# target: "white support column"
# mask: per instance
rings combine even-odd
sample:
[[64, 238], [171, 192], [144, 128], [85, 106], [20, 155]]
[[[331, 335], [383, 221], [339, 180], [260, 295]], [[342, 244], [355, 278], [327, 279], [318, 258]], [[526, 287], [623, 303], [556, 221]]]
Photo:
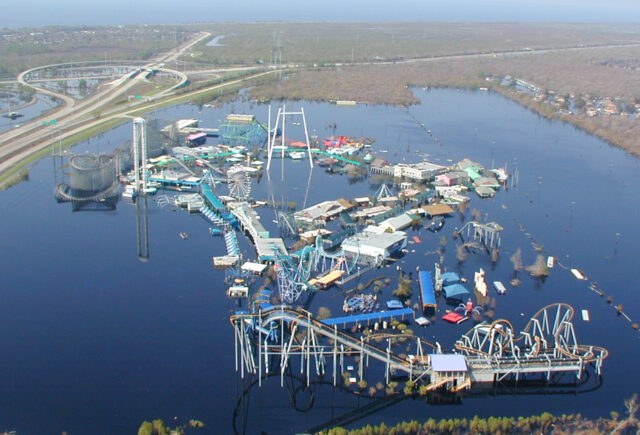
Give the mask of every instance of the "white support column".
[[140, 173], [139, 162], [139, 138], [137, 132], [137, 125], [135, 119], [133, 124], [132, 139], [133, 156], [134, 164], [134, 179], [135, 191], [138, 192], [139, 190], [140, 176], [139, 178]]
[[304, 130], [307, 147], [307, 151], [309, 160], [309, 164], [311, 169], [313, 168], [313, 161], [310, 147], [310, 143], [309, 139], [307, 126], [305, 114], [303, 108], [301, 107], [300, 111], [302, 115]]
[[280, 116], [283, 109], [279, 108], [278, 113], [276, 118], [276, 122], [273, 130], [273, 134], [271, 135], [271, 139], [269, 142], [268, 153], [267, 168], [267, 172], [269, 172], [273, 153], [273, 147], [275, 143], [275, 139], [277, 132], [280, 120]]
[[[147, 188], [147, 177], [146, 172], [147, 152], [146, 129], [146, 122], [144, 118], [138, 117], [133, 119], [133, 140], [132, 142], [134, 158], [135, 187], [138, 192], [144, 195]], [[140, 174], [142, 171], [142, 187], [140, 184]]]
[[[281, 158], [284, 159], [285, 157], [285, 148], [286, 150], [285, 141], [285, 136], [286, 116], [287, 114], [285, 105], [283, 105], [282, 116], [282, 125], [281, 146], [282, 146], [281, 153]], [[284, 168], [284, 163], [283, 166]]]

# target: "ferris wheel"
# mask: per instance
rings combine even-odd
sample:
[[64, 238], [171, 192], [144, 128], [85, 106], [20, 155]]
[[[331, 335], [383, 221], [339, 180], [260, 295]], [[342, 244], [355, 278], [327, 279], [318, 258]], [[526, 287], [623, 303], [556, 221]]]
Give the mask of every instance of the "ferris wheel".
[[229, 191], [229, 196], [239, 200], [244, 200], [248, 199], [251, 192], [251, 179], [248, 173], [241, 166], [237, 165], [231, 167], [227, 172], [227, 183]]

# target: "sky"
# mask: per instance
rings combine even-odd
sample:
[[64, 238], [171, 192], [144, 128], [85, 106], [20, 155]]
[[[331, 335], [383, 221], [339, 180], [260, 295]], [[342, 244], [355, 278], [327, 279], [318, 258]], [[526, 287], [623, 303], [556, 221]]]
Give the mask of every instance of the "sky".
[[640, 22], [640, 0], [417, 0], [236, 0], [65, 0], [0, 0], [3, 12], [0, 16], [0, 27], [34, 27], [48, 25], [169, 24], [193, 22], [285, 21], [457, 21], [512, 22], [516, 21], [593, 22]]

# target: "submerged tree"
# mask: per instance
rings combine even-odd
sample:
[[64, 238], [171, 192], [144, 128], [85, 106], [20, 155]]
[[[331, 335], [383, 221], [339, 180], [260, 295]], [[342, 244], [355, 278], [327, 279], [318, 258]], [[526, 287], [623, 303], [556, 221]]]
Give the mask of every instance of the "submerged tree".
[[513, 266], [515, 272], [522, 270], [523, 266], [522, 257], [522, 253], [521, 248], [518, 247], [514, 254], [510, 257], [510, 261], [512, 262]]
[[535, 262], [531, 265], [526, 267], [527, 272], [534, 277], [539, 278], [544, 277], [549, 275], [549, 271], [547, 266], [546, 261], [544, 256], [539, 254], [536, 258]]
[[483, 216], [483, 215], [482, 211], [476, 208], [475, 208], [471, 210], [471, 214], [472, 218], [476, 221], [481, 221]]
[[326, 307], [322, 306], [318, 308], [318, 310], [316, 318], [319, 320], [323, 320], [327, 319], [331, 317], [331, 311]]

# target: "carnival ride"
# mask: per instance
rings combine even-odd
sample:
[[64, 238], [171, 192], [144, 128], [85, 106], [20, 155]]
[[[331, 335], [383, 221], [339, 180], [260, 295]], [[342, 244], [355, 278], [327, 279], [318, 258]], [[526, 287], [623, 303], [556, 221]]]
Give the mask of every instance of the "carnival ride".
[[455, 312], [460, 314], [464, 316], [469, 316], [475, 313], [476, 314], [481, 315], [483, 311], [483, 306], [475, 306], [471, 298], [469, 298], [466, 303], [462, 303], [454, 309]]
[[284, 255], [277, 246], [273, 245], [271, 249], [275, 252], [274, 261], [277, 274], [280, 297], [283, 302], [289, 304], [295, 302], [304, 291], [318, 289], [318, 280], [314, 281], [313, 275], [321, 276], [331, 272], [341, 271], [340, 278], [348, 276], [355, 270], [359, 259], [359, 255], [349, 256], [343, 250], [333, 253], [328, 252], [323, 248], [322, 236], [317, 236], [314, 245], [307, 246], [294, 254], [297, 259], [297, 265], [291, 256]]
[[[335, 386], [340, 373], [344, 373], [345, 359], [356, 357], [358, 378], [363, 381], [366, 375], [383, 374], [387, 384], [392, 373], [403, 374], [415, 383], [419, 382], [432, 389], [445, 387], [454, 392], [470, 387], [472, 382], [495, 383], [524, 376], [542, 378], [551, 383], [557, 379], [551, 375], [574, 372], [578, 381], [589, 366], [593, 367], [597, 375], [601, 374], [602, 363], [609, 353], [603, 347], [578, 344], [572, 322], [573, 307], [563, 303], [555, 303], [540, 309], [529, 321], [518, 337], [511, 323], [503, 318], [490, 324], [482, 323], [473, 327], [455, 343], [455, 352], [465, 360], [467, 382], [463, 384], [442, 383], [431, 362], [431, 356], [443, 353], [439, 344], [432, 344], [418, 337], [384, 333], [367, 336], [351, 335], [341, 331], [331, 320], [319, 320], [303, 309], [294, 310], [286, 306], [278, 306], [252, 313], [238, 312], [229, 319], [235, 331], [236, 351], [236, 369], [244, 377], [245, 373], [262, 375], [275, 371], [280, 371], [281, 377], [297, 363], [308, 384], [313, 371], [321, 379], [329, 370]], [[416, 349], [392, 351], [392, 345], [397, 340]], [[384, 371], [364, 370], [373, 362], [381, 363]], [[365, 314], [360, 316], [375, 316], [392, 315], [396, 309], [388, 312]], [[431, 354], [425, 354], [424, 347], [430, 347]], [[366, 379], [370, 383], [376, 379]]]
[[242, 166], [235, 165], [227, 170], [227, 177], [226, 181], [229, 189], [229, 196], [241, 201], [244, 201], [248, 199], [251, 193], [251, 180], [250, 175], [246, 172]]

